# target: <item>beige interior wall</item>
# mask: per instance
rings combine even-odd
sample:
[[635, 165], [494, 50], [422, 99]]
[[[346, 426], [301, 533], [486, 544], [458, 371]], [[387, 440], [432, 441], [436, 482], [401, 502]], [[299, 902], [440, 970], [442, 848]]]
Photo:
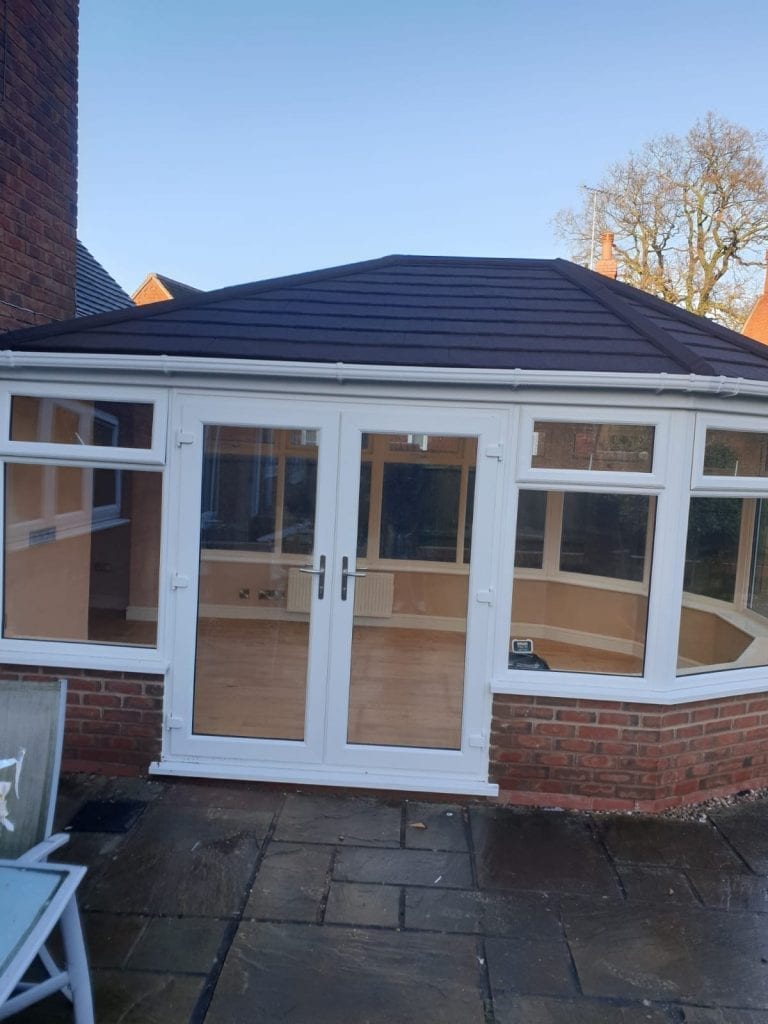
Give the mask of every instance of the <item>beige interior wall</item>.
[[157, 608], [158, 599], [162, 488], [161, 473], [135, 472], [131, 474], [130, 500], [123, 510], [131, 525], [128, 605], [141, 608]]
[[706, 665], [726, 664], [735, 661], [753, 641], [751, 636], [712, 612], [683, 607], [682, 611], [679, 648], [680, 657], [695, 664]]
[[[201, 604], [231, 605], [242, 607], [285, 608], [290, 565], [275, 563], [260, 563], [241, 561], [210, 561], [203, 559], [200, 568], [200, 580], [199, 599]], [[241, 591], [248, 591], [248, 597], [240, 597]]]
[[5, 579], [5, 636], [34, 637], [51, 639], [88, 640], [91, 538], [87, 532], [73, 537], [6, 552]]
[[393, 614], [402, 614], [447, 617], [462, 619], [467, 615], [468, 576], [463, 574], [433, 573], [414, 571], [395, 570]]
[[547, 627], [571, 630], [633, 642], [644, 642], [646, 626], [647, 600], [644, 595], [546, 580], [516, 579], [514, 589], [512, 615], [512, 622], [540, 624]]

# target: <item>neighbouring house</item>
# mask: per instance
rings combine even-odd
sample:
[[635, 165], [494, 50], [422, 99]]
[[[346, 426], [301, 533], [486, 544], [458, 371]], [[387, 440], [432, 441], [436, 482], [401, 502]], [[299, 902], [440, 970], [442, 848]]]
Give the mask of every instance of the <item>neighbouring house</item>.
[[133, 302], [137, 305], [143, 305], [160, 301], [165, 301], [190, 297], [199, 294], [201, 290], [155, 272], [148, 274], [131, 296]]
[[742, 329], [743, 334], [761, 343], [768, 344], [768, 253], [766, 253], [766, 272], [763, 291], [756, 301]]
[[520, 803], [654, 809], [768, 782], [768, 429], [768, 352], [764, 346], [613, 280], [561, 260], [390, 257], [7, 334], [3, 339], [2, 454], [5, 464], [2, 662], [6, 672], [70, 678], [66, 763], [73, 769], [172, 774], [493, 796]]

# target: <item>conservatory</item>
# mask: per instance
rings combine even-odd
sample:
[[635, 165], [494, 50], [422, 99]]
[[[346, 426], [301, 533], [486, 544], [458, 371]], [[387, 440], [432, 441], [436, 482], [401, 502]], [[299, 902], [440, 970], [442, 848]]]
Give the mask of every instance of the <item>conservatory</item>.
[[479, 795], [562, 806], [662, 806], [768, 782], [768, 396], [768, 349], [627, 287], [562, 261], [390, 257], [6, 335], [0, 427], [3, 462], [3, 606], [0, 657], [7, 674], [66, 675], [70, 681], [66, 763], [79, 768]]

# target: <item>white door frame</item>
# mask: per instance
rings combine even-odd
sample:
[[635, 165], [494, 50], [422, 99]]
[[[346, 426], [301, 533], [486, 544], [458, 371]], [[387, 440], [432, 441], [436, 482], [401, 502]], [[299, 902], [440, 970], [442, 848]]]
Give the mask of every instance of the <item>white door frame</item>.
[[[505, 418], [502, 413], [419, 405], [341, 404], [335, 401], [228, 396], [180, 395], [173, 445], [178, 464], [174, 473], [176, 501], [175, 566], [174, 653], [167, 686], [167, 717], [162, 760], [154, 770], [165, 774], [274, 780], [433, 791], [493, 794], [498, 788], [487, 782], [491, 700], [490, 684], [495, 522], [501, 487], [500, 451]], [[418, 433], [478, 437], [471, 564], [469, 578], [463, 723], [460, 750], [443, 750], [350, 744], [346, 743], [354, 581], [348, 602], [339, 601], [342, 557], [355, 565], [360, 459], [360, 433]], [[303, 742], [201, 735], [192, 733], [198, 600], [203, 427], [207, 424], [319, 430], [315, 554], [326, 553], [326, 597], [319, 602], [313, 580], [305, 729]]]

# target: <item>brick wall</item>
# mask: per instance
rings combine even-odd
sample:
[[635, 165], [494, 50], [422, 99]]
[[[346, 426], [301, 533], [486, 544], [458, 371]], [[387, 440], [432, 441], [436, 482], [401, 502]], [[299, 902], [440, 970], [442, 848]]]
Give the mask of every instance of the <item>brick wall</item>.
[[503, 802], [595, 810], [622, 809], [656, 811], [745, 789], [768, 785], [768, 693], [670, 706], [507, 695], [494, 697], [490, 776], [499, 786]]
[[0, 667], [0, 680], [36, 681], [63, 678], [68, 679], [67, 702], [62, 770], [72, 772], [92, 772], [108, 775], [144, 775], [151, 761], [159, 759], [161, 745], [163, 677], [116, 672], [28, 667], [7, 665]]
[[[0, 10], [0, 331], [75, 315], [75, 263], [77, 124], [77, 3], [72, 0], [14, 0]], [[5, 34], [2, 25], [2, 12], [6, 14]]]

